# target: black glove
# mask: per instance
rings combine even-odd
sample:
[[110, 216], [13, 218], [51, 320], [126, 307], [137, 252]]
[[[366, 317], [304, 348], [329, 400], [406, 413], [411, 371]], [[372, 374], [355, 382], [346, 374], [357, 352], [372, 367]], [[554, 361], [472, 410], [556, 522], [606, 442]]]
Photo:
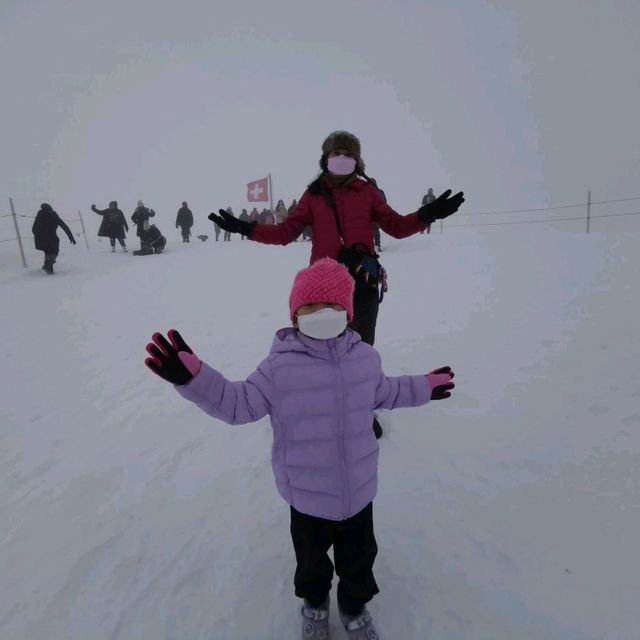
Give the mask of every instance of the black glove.
[[450, 197], [451, 191], [450, 189], [442, 193], [437, 199], [430, 203], [421, 207], [418, 211], [418, 218], [425, 224], [431, 224], [436, 220], [445, 218], [455, 213], [465, 200], [464, 195], [462, 191]]
[[182, 385], [188, 383], [194, 376], [185, 365], [178, 355], [180, 351], [193, 354], [192, 350], [185, 342], [178, 331], [172, 329], [167, 334], [171, 342], [158, 332], [154, 333], [152, 337], [153, 342], [147, 344], [146, 349], [151, 356], [145, 360], [145, 365], [152, 371], [165, 380], [175, 385]]
[[76, 245], [76, 241], [74, 237], [70, 237], [69, 239], [71, 244], [74, 245]]
[[249, 238], [250, 238], [257, 223], [256, 221], [247, 222], [236, 218], [221, 208], [219, 211], [219, 215], [212, 213], [207, 217], [225, 231], [232, 233], [239, 233]]

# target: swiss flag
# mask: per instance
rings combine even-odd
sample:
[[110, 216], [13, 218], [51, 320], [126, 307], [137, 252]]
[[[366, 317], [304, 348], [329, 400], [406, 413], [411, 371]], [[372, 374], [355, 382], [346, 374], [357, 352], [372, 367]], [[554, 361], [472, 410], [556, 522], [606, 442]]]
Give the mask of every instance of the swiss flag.
[[268, 184], [268, 176], [262, 179], [250, 182], [247, 185], [247, 200], [250, 202], [264, 202], [269, 201]]

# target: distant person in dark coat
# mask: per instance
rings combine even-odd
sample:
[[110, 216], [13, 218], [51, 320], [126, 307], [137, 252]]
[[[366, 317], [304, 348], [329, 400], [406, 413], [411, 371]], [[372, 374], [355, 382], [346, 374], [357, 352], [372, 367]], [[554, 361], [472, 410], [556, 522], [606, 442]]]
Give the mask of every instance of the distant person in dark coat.
[[275, 224], [275, 218], [272, 213], [269, 209], [265, 208], [261, 213], [259, 219], [259, 223], [272, 225]]
[[221, 232], [221, 228], [216, 224], [214, 222], [214, 225], [215, 239], [217, 243], [219, 240], [219, 236]]
[[183, 201], [182, 206], [177, 213], [176, 224], [176, 229], [180, 226], [184, 244], [190, 242], [191, 229], [194, 221], [192, 212], [188, 207], [187, 202]]
[[137, 225], [137, 230], [136, 235], [140, 238], [141, 246], [141, 250], [145, 249], [143, 238], [145, 234], [143, 233], [149, 230], [150, 226], [149, 218], [155, 216], [155, 211], [144, 206], [143, 202], [140, 199], [137, 204], [137, 207], [131, 217], [132, 222]]
[[155, 225], [151, 225], [148, 234], [148, 242], [153, 250], [156, 254], [162, 253], [166, 245], [166, 239]]
[[[422, 207], [429, 204], [436, 200], [435, 196], [432, 188], [428, 188], [428, 191], [425, 195], [422, 200]], [[431, 224], [428, 224], [426, 228], [427, 234], [430, 234]], [[424, 230], [419, 233], [424, 234]]]
[[[246, 209], [243, 208], [241, 213], [239, 217], [239, 219], [247, 222], [250, 222], [250, 217]], [[241, 235], [241, 239], [244, 240], [247, 238], [243, 235]]]
[[59, 239], [57, 235], [57, 228], [60, 227], [67, 235], [71, 244], [75, 245], [76, 241], [71, 231], [67, 225], [59, 216], [48, 203], [43, 203], [35, 218], [32, 228], [35, 244], [35, 248], [44, 252], [44, 263], [42, 268], [49, 274], [54, 274], [53, 265], [56, 261], [59, 251]]
[[275, 218], [275, 223], [280, 224], [286, 220], [287, 214], [287, 208], [282, 199], [280, 199], [277, 204], [274, 212]]
[[94, 203], [91, 206], [91, 210], [102, 217], [102, 221], [98, 233], [98, 237], [108, 237], [110, 241], [112, 252], [116, 252], [116, 241], [117, 239], [124, 252], [127, 252], [125, 241], [125, 236], [128, 231], [128, 225], [125, 217], [122, 211], [118, 208], [117, 201], [110, 201], [108, 209], [102, 210], [97, 209]]
[[[224, 233], [223, 240], [226, 241], [231, 241], [231, 232], [225, 230]], [[231, 206], [229, 206], [226, 211], [231, 215], [234, 216], [234, 214]]]
[[156, 225], [152, 224], [147, 220], [140, 237], [141, 244], [141, 248], [132, 253], [137, 256], [143, 255], [160, 254], [164, 249], [166, 245], [166, 239], [162, 234]]

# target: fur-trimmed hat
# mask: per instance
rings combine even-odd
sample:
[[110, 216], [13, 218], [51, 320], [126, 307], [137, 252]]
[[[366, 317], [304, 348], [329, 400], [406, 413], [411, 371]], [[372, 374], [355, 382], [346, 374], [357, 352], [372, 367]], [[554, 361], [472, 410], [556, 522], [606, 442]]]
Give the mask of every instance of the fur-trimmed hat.
[[330, 153], [338, 149], [343, 149], [349, 152], [356, 161], [356, 167], [355, 172], [363, 175], [365, 168], [364, 162], [361, 156], [361, 145], [359, 139], [353, 134], [344, 130], [339, 130], [331, 133], [325, 140], [322, 145], [322, 155], [320, 161], [320, 166], [325, 173], [327, 170], [327, 159]]
[[330, 258], [323, 258], [297, 273], [289, 298], [290, 317], [293, 322], [299, 308], [308, 304], [321, 303], [321, 302], [341, 305], [347, 312], [348, 322], [353, 319], [353, 303], [354, 281], [345, 266]]

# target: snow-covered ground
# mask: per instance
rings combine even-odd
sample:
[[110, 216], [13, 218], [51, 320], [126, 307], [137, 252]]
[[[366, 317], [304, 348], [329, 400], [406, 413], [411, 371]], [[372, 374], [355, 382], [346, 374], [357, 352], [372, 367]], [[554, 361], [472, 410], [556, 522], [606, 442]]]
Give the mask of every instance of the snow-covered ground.
[[[271, 436], [268, 420], [234, 428], [208, 418], [144, 368], [145, 345], [153, 331], [177, 327], [201, 357], [233, 379], [244, 378], [267, 353], [274, 331], [287, 323], [287, 297], [294, 273], [308, 262], [308, 242], [281, 248], [240, 241], [217, 243], [182, 244], [172, 241], [162, 256], [111, 255], [107, 243], [70, 247], [63, 235], [56, 276], [46, 276], [31, 249], [29, 270], [3, 253], [0, 281], [0, 392], [0, 637], [4, 640], [295, 639], [299, 631], [287, 506], [276, 493], [269, 463]], [[375, 572], [382, 593], [369, 605], [384, 640], [634, 639], [640, 637], [640, 370], [639, 310], [640, 256], [637, 233], [566, 234], [546, 229], [496, 227], [421, 235], [402, 241], [385, 238], [383, 261], [389, 272], [390, 290], [380, 312], [377, 343], [387, 374], [418, 373], [449, 363], [456, 370], [456, 392], [451, 400], [382, 415], [380, 490], [373, 509], [379, 549]], [[337, 623], [334, 588], [331, 613], [333, 638], [347, 638]]]

